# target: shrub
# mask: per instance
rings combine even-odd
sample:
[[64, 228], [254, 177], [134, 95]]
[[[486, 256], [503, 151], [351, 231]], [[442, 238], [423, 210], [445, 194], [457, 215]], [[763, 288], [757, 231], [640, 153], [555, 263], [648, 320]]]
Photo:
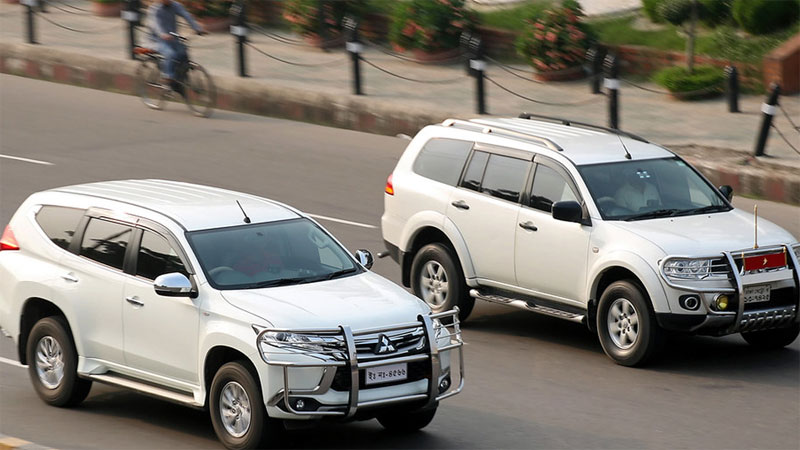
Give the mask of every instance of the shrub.
[[407, 2], [398, 2], [393, 14], [389, 34], [390, 42], [403, 49], [419, 49], [430, 52], [440, 50], [454, 49], [458, 47], [461, 33], [472, 28], [475, 21], [473, 13], [465, 7], [465, 0], [412, 0]]
[[664, 21], [658, 12], [658, 8], [660, 4], [664, 0], [642, 0], [642, 5], [646, 16], [653, 22], [657, 23], [661, 23]]
[[581, 65], [583, 61], [586, 51], [591, 43], [591, 38], [587, 27], [582, 22], [583, 13], [578, 3], [573, 1], [566, 1], [560, 6], [546, 11], [541, 17], [528, 19], [526, 27], [518, 39], [516, 45], [518, 53], [529, 62], [536, 69], [543, 72], [561, 70]]
[[[664, 0], [658, 5], [657, 12], [663, 20], [674, 25], [679, 26], [690, 20], [692, 7], [692, 0]], [[698, 2], [698, 14], [701, 7]]]
[[705, 24], [711, 27], [714, 27], [728, 22], [731, 16], [731, 9], [733, 0], [700, 0], [699, 2], [703, 12], [702, 19]]
[[197, 17], [227, 17], [233, 0], [185, 0], [181, 2], [188, 12]]
[[[330, 35], [337, 35], [341, 32], [343, 19], [347, 14], [358, 18], [362, 17], [367, 7], [366, 0], [341, 0], [320, 2], [316, 0], [286, 0], [284, 6], [284, 17], [295, 32], [307, 36], [319, 36], [321, 30]], [[322, 6], [322, 14], [318, 11], [321, 2]]]
[[800, 0], [734, 0], [732, 7], [732, 13], [734, 18], [741, 28], [752, 34], [764, 34], [773, 32], [783, 28], [787, 27], [797, 21], [800, 14]]
[[714, 66], [698, 66], [694, 68], [694, 72], [690, 73], [686, 68], [677, 66], [663, 69], [654, 75], [653, 80], [660, 85], [664, 87], [677, 97], [684, 99], [692, 99], [705, 98], [716, 95], [722, 92], [724, 79], [724, 74], [722, 69]]

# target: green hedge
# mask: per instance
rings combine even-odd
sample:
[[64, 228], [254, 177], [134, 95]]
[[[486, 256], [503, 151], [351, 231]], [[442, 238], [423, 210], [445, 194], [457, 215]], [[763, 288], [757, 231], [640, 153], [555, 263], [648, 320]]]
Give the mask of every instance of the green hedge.
[[693, 73], [689, 73], [685, 67], [676, 67], [678, 66], [664, 69], [656, 73], [653, 78], [656, 83], [664, 87], [679, 98], [686, 99], [692, 99], [707, 98], [721, 93], [723, 89], [724, 74], [722, 69], [714, 66], [696, 66]]
[[659, 5], [664, 0], [642, 0], [642, 5], [646, 16], [653, 22], [658, 23], [662, 23], [663, 21], [658, 11]]
[[732, 7], [732, 13], [734, 18], [741, 28], [752, 34], [764, 34], [773, 32], [790, 26], [800, 18], [800, 0], [734, 0]]

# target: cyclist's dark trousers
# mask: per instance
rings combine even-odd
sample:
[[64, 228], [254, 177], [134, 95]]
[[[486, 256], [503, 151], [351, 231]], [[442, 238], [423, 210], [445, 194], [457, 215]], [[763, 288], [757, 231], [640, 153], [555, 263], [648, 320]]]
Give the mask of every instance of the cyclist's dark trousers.
[[162, 71], [163, 75], [167, 78], [172, 79], [176, 79], [175, 69], [177, 65], [187, 59], [187, 55], [185, 46], [177, 40], [161, 40], [158, 45], [158, 51], [164, 56]]

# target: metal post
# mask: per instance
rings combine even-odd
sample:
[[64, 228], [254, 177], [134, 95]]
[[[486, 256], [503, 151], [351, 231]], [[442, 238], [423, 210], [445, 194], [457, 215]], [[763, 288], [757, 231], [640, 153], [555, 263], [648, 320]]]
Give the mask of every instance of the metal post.
[[766, 144], [773, 118], [777, 110], [778, 98], [780, 94], [780, 86], [773, 82], [770, 87], [771, 91], [767, 100], [762, 106], [761, 110], [763, 114], [761, 126], [759, 134], [757, 138], [754, 154], [756, 156], [765, 156], [765, 150]]
[[21, 0], [21, 2], [26, 8], [26, 26], [27, 42], [30, 44], [37, 44], [35, 34], [35, 23], [34, 19], [35, 9], [33, 9], [37, 7], [38, 1], [36, 0]]
[[590, 82], [590, 92], [593, 94], [601, 94], [601, 89], [602, 67], [603, 63], [604, 51], [600, 48], [596, 46], [592, 46], [588, 51], [587, 49], [586, 58], [587, 62], [586, 66], [587, 70], [590, 75], [589, 84]]
[[726, 82], [726, 95], [728, 103], [728, 109], [730, 113], [736, 113], [740, 112], [738, 103], [739, 97], [739, 88], [738, 71], [736, 67], [730, 65], [725, 68]]
[[320, 39], [321, 44], [321, 48], [325, 51], [327, 51], [327, 32], [326, 19], [325, 14], [326, 4], [325, 0], [317, 0], [317, 8], [318, 32]]
[[348, 39], [346, 43], [346, 51], [350, 54], [352, 62], [353, 84], [353, 93], [356, 95], [363, 95], [362, 86], [360, 66], [360, 54], [363, 50], [363, 46], [360, 42], [359, 35], [359, 24], [353, 17], [345, 17], [343, 24], [348, 36]]
[[483, 44], [481, 37], [477, 35], [471, 35], [468, 43], [469, 55], [469, 74], [475, 78], [476, 82], [476, 102], [478, 114], [487, 114], [486, 108], [484, 75], [486, 63], [483, 59], [483, 55], [484, 51]]
[[604, 62], [605, 76], [604, 85], [608, 90], [609, 122], [609, 127], [613, 129], [619, 129], [619, 117], [618, 113], [619, 105], [619, 83], [618, 74], [619, 70], [617, 57], [613, 54], [609, 54], [605, 57]]
[[236, 0], [232, 5], [230, 11], [233, 23], [230, 28], [231, 34], [236, 37], [238, 74], [241, 77], [247, 77], [245, 49], [245, 45], [247, 41], [246, 13], [245, 0]]
[[127, 31], [128, 39], [128, 52], [131, 59], [135, 59], [136, 57], [134, 50], [137, 45], [135, 33], [136, 27], [140, 25], [140, 0], [125, 0], [125, 8], [121, 14], [122, 19], [128, 23]]

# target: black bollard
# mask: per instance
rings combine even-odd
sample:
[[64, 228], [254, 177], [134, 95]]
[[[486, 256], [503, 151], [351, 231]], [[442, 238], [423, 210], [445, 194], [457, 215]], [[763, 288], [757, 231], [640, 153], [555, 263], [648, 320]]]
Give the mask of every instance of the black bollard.
[[487, 114], [485, 96], [485, 85], [484, 76], [486, 63], [483, 59], [484, 51], [483, 43], [481, 37], [477, 35], [470, 35], [468, 46], [469, 62], [469, 74], [475, 78], [476, 82], [476, 102], [478, 114]]
[[740, 112], [738, 103], [739, 95], [739, 88], [738, 71], [735, 66], [727, 66], [725, 69], [726, 83], [725, 87], [729, 113], [736, 113]]
[[26, 8], [26, 26], [27, 42], [30, 44], [37, 44], [35, 34], [35, 23], [34, 19], [35, 9], [38, 4], [38, 0], [22, 0], [21, 2]]
[[363, 50], [363, 46], [360, 41], [359, 36], [359, 23], [353, 18], [348, 16], [344, 19], [343, 24], [347, 34], [346, 51], [350, 54], [352, 62], [353, 82], [353, 93], [356, 95], [363, 95], [362, 86], [360, 66], [360, 54]]
[[327, 41], [328, 37], [325, 12], [326, 10], [326, 0], [317, 0], [317, 18], [318, 22], [317, 26], [322, 50], [328, 52], [328, 45]]
[[778, 99], [780, 94], [780, 86], [773, 82], [770, 87], [771, 91], [767, 99], [766, 103], [762, 104], [761, 112], [763, 113], [761, 126], [759, 134], [757, 138], [754, 154], [756, 156], [765, 156], [765, 149], [769, 133], [773, 118], [777, 110]]
[[137, 46], [135, 33], [136, 27], [140, 25], [140, 0], [125, 0], [124, 10], [121, 13], [122, 19], [128, 23], [127, 31], [128, 39], [128, 52], [131, 59], [136, 59], [136, 56], [134, 52], [135, 47]]
[[619, 70], [617, 57], [613, 54], [608, 54], [604, 60], [605, 78], [604, 85], [608, 90], [609, 122], [609, 127], [613, 129], [619, 129], [619, 116], [618, 112], [619, 106], [619, 81], [618, 76]]
[[587, 51], [586, 56], [587, 63], [586, 65], [587, 71], [590, 75], [589, 81], [590, 85], [590, 92], [593, 94], [601, 94], [601, 84], [603, 60], [605, 53], [602, 49], [596, 46], [593, 46]]
[[230, 9], [230, 13], [232, 20], [232, 24], [230, 28], [231, 34], [236, 37], [238, 75], [241, 77], [247, 77], [245, 47], [247, 40], [246, 11], [245, 0], [236, 0], [232, 5]]

